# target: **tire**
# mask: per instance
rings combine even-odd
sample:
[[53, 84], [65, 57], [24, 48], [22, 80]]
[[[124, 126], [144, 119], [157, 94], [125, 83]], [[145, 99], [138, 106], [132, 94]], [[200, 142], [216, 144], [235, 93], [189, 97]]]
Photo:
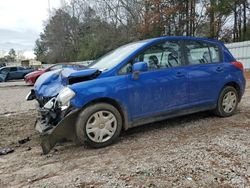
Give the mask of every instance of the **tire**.
[[227, 86], [223, 88], [221, 92], [218, 100], [216, 109], [215, 110], [215, 114], [218, 116], [223, 117], [227, 117], [232, 116], [235, 112], [237, 108], [239, 100], [239, 96], [237, 91], [234, 87], [230, 86]]
[[98, 103], [87, 107], [80, 113], [76, 124], [76, 130], [77, 142], [81, 144], [85, 144], [88, 146], [95, 148], [99, 148], [107, 146], [115, 142], [119, 136], [122, 128], [122, 119], [121, 115], [117, 109], [113, 106], [109, 104], [105, 103]]

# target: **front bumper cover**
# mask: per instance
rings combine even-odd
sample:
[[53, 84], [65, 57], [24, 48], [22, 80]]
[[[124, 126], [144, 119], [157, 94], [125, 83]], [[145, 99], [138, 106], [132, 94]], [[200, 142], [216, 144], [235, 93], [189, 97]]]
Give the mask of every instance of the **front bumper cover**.
[[[37, 97], [35, 91], [31, 90], [29, 94], [26, 96], [26, 100], [31, 100], [36, 99], [39, 105], [37, 107], [38, 114], [37, 119], [35, 124], [35, 128], [41, 135], [41, 146], [44, 154], [49, 153], [52, 148], [59, 142], [66, 139], [69, 140], [76, 141], [75, 126], [80, 109], [75, 108], [71, 106], [64, 108], [60, 108], [56, 103], [55, 97]], [[49, 102], [53, 104], [46, 105]]]
[[[42, 149], [44, 154], [46, 154], [50, 152], [50, 151], [56, 144], [58, 142], [65, 139], [74, 141], [76, 140], [75, 131], [75, 126], [78, 114], [80, 111], [79, 109], [71, 107], [66, 108], [68, 109], [63, 110], [55, 105], [50, 109], [48, 109], [44, 107], [38, 107], [38, 116], [35, 124], [35, 128], [39, 133], [40, 131], [42, 141], [41, 144]], [[55, 102], [52, 97], [51, 102]]]
[[79, 109], [75, 109], [70, 112], [63, 118], [59, 122], [57, 125], [53, 126], [49, 126], [40, 120], [37, 120], [35, 127], [40, 133], [42, 133], [41, 137], [42, 139], [41, 145], [43, 152], [43, 154], [48, 154], [53, 147], [59, 142], [65, 139], [69, 140], [76, 141], [75, 126], [77, 119], [77, 117], [80, 111]]

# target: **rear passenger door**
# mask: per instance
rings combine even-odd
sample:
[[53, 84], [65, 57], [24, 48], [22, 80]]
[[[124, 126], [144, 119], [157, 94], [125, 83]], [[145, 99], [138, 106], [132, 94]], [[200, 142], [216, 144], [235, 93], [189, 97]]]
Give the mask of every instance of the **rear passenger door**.
[[10, 67], [10, 71], [8, 77], [8, 79], [17, 79], [18, 77], [17, 71], [17, 67]]
[[25, 69], [22, 67], [17, 67], [16, 76], [17, 79], [21, 79], [24, 78], [25, 73]]
[[222, 60], [221, 51], [219, 46], [213, 43], [206, 42], [202, 41], [184, 41], [184, 45], [186, 60], [188, 67], [187, 67], [189, 82], [189, 101], [191, 105], [195, 105], [204, 104], [211, 105], [211, 106], [216, 104], [218, 96], [218, 93], [221, 88], [221, 83], [226, 75], [225, 76]]

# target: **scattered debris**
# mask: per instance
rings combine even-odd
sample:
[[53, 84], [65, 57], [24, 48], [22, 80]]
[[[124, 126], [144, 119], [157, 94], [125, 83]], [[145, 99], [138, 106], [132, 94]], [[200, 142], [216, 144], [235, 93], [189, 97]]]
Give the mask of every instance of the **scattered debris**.
[[[50, 158], [54, 156], [52, 154], [48, 154], [47, 153], [46, 158]], [[43, 155], [43, 154], [42, 153], [42, 155]]]
[[19, 144], [24, 144], [29, 141], [30, 141], [30, 138], [28, 137], [24, 139], [18, 141]]
[[190, 181], [194, 180], [190, 177], [186, 177], [186, 179], [188, 179]]
[[54, 150], [54, 153], [58, 152], [58, 149], [54, 148], [53, 152]]
[[14, 150], [13, 148], [3, 148], [1, 149], [0, 150], [0, 155], [6, 155], [15, 151]]

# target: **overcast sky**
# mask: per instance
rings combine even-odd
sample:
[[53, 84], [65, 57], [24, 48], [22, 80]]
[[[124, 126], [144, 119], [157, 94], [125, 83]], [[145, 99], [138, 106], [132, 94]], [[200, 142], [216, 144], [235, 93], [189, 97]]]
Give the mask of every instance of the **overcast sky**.
[[[34, 47], [35, 41], [39, 36], [39, 35], [43, 30], [43, 24], [46, 19], [48, 19], [49, 14], [48, 13], [48, 0], [0, 0], [0, 50], [4, 50], [8, 52], [10, 48], [13, 48], [17, 51], [25, 51], [30, 54]], [[51, 9], [54, 8], [58, 8], [60, 5], [60, 0], [50, 0]]]

